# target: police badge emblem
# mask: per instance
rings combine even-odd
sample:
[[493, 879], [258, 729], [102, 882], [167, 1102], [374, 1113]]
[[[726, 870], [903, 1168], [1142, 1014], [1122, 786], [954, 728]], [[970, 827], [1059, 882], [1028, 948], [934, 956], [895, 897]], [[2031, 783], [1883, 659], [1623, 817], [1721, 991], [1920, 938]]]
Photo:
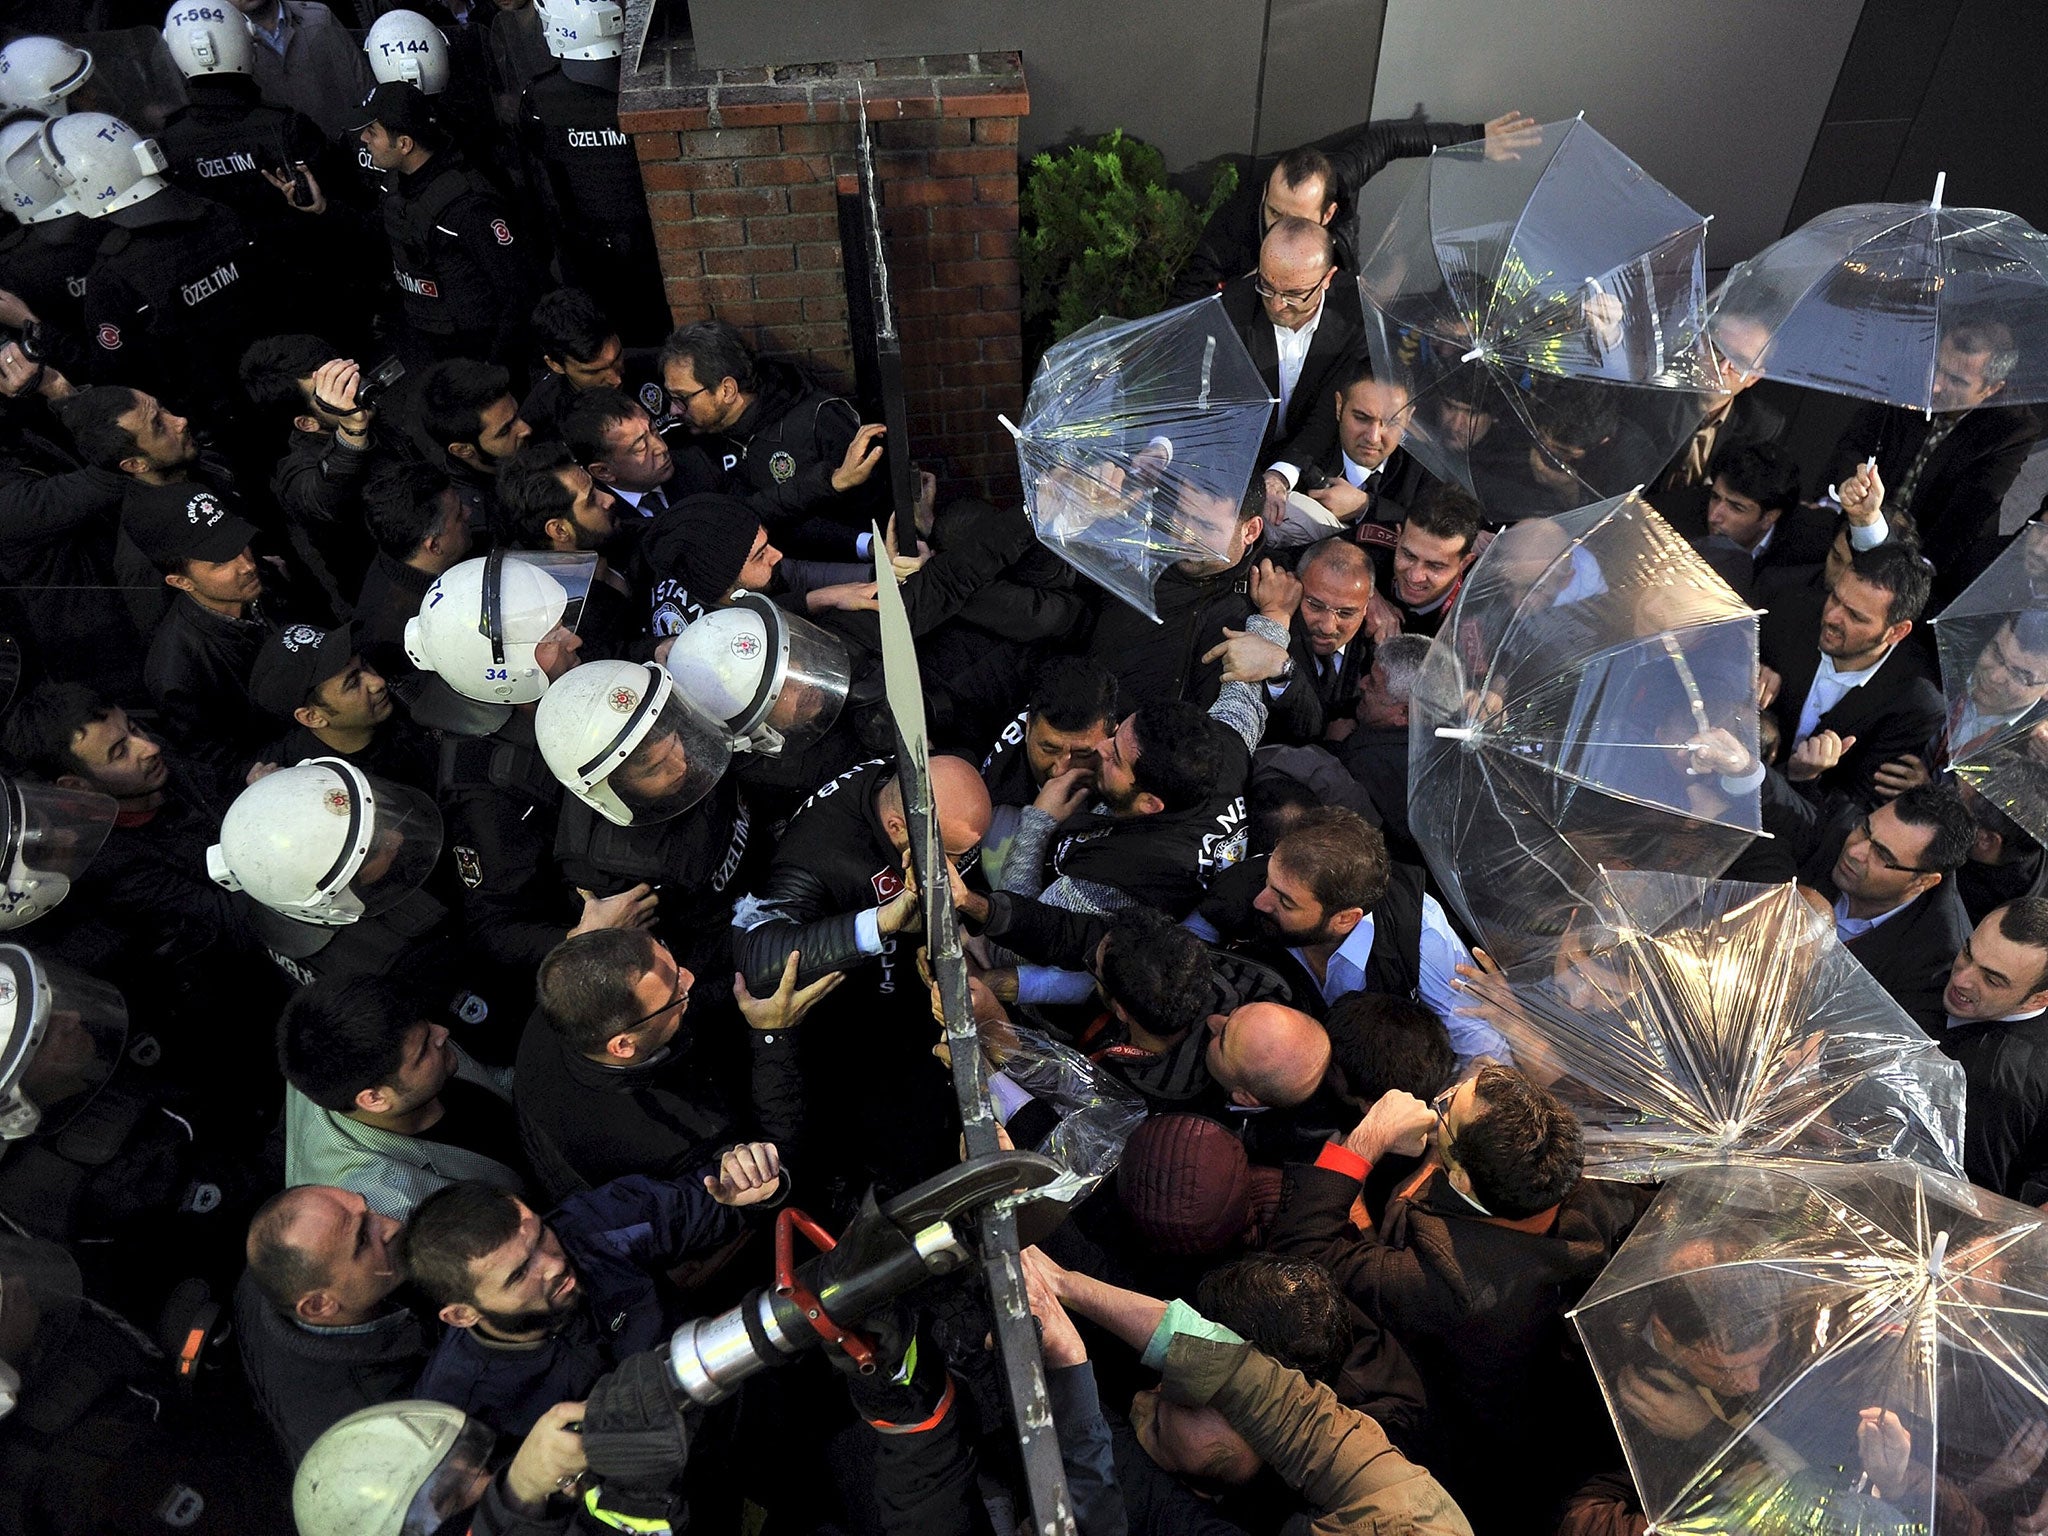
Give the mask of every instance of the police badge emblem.
[[777, 450], [769, 459], [769, 470], [772, 477], [777, 483], [789, 482], [796, 472], [796, 465], [792, 456], [786, 451]]
[[460, 880], [465, 887], [472, 890], [479, 888], [483, 877], [480, 856], [474, 848], [462, 845], [454, 845], [452, 851]]
[[662, 385], [650, 381], [639, 385], [638, 396], [640, 402], [649, 415], [658, 418], [667, 414], [668, 402], [665, 390]]

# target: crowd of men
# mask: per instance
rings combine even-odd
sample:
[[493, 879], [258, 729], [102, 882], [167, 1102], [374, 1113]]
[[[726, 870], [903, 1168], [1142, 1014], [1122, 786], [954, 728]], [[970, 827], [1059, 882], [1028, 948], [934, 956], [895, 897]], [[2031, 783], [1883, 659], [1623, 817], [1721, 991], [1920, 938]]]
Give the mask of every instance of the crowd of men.
[[[671, 1401], [669, 1335], [767, 1283], [776, 1213], [798, 1206], [832, 1230], [958, 1161], [962, 1134], [921, 946], [922, 904], [882, 678], [877, 579], [898, 584], [923, 668], [935, 815], [973, 959], [973, 1004], [1007, 1141], [1043, 1149], [1100, 1104], [1024, 1088], [1026, 1056], [1060, 1052], [1135, 1120], [1115, 1171], [1023, 1256], [1076, 1523], [1085, 1536], [1312, 1529], [1499, 1533], [1644, 1531], [1607, 1406], [1565, 1320], [1655, 1192], [1585, 1176], [1582, 1129], [1465, 988], [1478, 961], [1409, 833], [1408, 709], [1425, 656], [1491, 536], [1532, 509], [1483, 505], [1403, 450], [1416, 408], [1477, 437], [1469, 401], [1413, 402], [1364, 355], [1349, 195], [1388, 158], [1468, 139], [1509, 155], [1533, 124], [1381, 125], [1262, 164], [1212, 222], [1177, 298], [1221, 297], [1279, 405], [1259, 467], [1236, 502], [1181, 507], [1219, 547], [1160, 576], [1156, 622], [1078, 576], [1035, 540], [1020, 495], [889, 508], [886, 434], [828, 386], [706, 315], [672, 329], [630, 142], [616, 130], [621, 8], [601, 0], [339, 17], [315, 0], [178, 0], [161, 29], [189, 99], [145, 134], [74, 43], [28, 36], [0, 52], [0, 182], [18, 225], [0, 240], [0, 612], [15, 689], [0, 725], [8, 864], [0, 1007], [0, 1531], [276, 1530], [515, 1533], [585, 1528], [970, 1532], [1022, 1516], [992, 1322], [970, 1276], [932, 1283], [868, 1322], [879, 1370], [818, 1350], [707, 1410]], [[2000, 399], [2012, 338], [1982, 326], [1944, 342], [1935, 412], [1863, 411], [1826, 465], [1796, 462], [1729, 333], [1721, 394], [1647, 496], [1765, 617], [1758, 760], [1701, 762], [1761, 787], [1768, 831], [1730, 874], [1806, 886], [1850, 952], [1968, 1074], [1968, 1172], [1997, 1193], [2048, 1201], [2048, 914], [2039, 841], [1948, 771], [1951, 751], [2048, 699], [2048, 620], [2025, 614], [1994, 635], [1967, 701], [1944, 703], [1925, 623], [2000, 551], [1999, 507], [2043, 423]], [[1617, 1409], [1675, 1443], [1746, 1411], [1760, 1386], [1759, 1320], [1657, 1313]], [[640, 1477], [592, 1483], [581, 1430], [637, 1423]], [[2033, 1468], [1973, 1495], [1981, 1520], [2005, 1519]]]

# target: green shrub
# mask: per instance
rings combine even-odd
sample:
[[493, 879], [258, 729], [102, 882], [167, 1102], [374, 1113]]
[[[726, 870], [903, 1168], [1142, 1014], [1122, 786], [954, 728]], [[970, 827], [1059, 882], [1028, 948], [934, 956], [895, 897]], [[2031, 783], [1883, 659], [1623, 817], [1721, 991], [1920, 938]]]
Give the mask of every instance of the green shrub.
[[1021, 188], [1023, 313], [1026, 328], [1043, 344], [1060, 339], [1100, 315], [1136, 318], [1164, 308], [1171, 284], [1197, 244], [1208, 219], [1237, 186], [1238, 170], [1228, 162], [1218, 169], [1204, 207], [1167, 185], [1159, 151], [1116, 130], [1094, 142], [1033, 157]]

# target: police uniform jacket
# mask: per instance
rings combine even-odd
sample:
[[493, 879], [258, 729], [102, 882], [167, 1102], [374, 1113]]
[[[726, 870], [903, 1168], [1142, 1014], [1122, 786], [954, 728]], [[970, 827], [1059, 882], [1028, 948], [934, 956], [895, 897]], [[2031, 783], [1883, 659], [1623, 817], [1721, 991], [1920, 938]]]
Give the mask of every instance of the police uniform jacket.
[[123, 384], [149, 391], [179, 410], [197, 410], [212, 420], [234, 416], [242, 406], [237, 369], [246, 346], [272, 329], [264, 288], [269, 280], [242, 218], [226, 206], [170, 186], [133, 210], [153, 219], [139, 227], [117, 225], [106, 232], [86, 282], [85, 322], [93, 352], [93, 381]]
[[1005, 725], [979, 767], [993, 806], [1024, 806], [1032, 803], [1041, 787], [1033, 775], [1026, 746], [1031, 711], [1028, 706]]
[[456, 355], [462, 346], [476, 347], [485, 360], [516, 360], [516, 336], [530, 299], [531, 272], [506, 210], [491, 186], [453, 149], [443, 149], [416, 171], [388, 176], [380, 207], [405, 324], [426, 337], [440, 356]]
[[571, 887], [590, 890], [601, 897], [615, 895], [645, 881], [661, 895], [653, 930], [698, 980], [693, 996], [704, 1003], [730, 989], [730, 930], [733, 899], [743, 883], [742, 871], [753, 829], [750, 810], [730, 772], [704, 799], [683, 814], [648, 826], [617, 826], [571, 794], [563, 797], [555, 850], [560, 877]]
[[597, 1379], [630, 1355], [664, 1346], [680, 1317], [665, 1296], [664, 1272], [728, 1243], [744, 1230], [741, 1212], [715, 1202], [695, 1174], [670, 1182], [634, 1174], [567, 1198], [544, 1218], [573, 1263], [584, 1300], [561, 1331], [530, 1347], [493, 1347], [479, 1341], [473, 1329], [447, 1328], [417, 1384], [418, 1396], [453, 1405], [493, 1426], [502, 1436], [524, 1437], [547, 1409], [560, 1402], [584, 1399]]
[[303, 160], [327, 186], [328, 141], [316, 123], [297, 110], [264, 101], [254, 79], [236, 75], [193, 76], [184, 83], [189, 104], [173, 110], [156, 136], [168, 163], [167, 177], [187, 190], [216, 200], [255, 222], [279, 222], [287, 218], [315, 222], [289, 209], [284, 197], [264, 179], [263, 172], [291, 168]]
[[74, 345], [84, 334], [85, 297], [89, 274], [106, 230], [106, 225], [76, 213], [37, 223], [19, 226], [0, 238], [0, 272], [6, 273], [6, 287], [21, 297], [38, 319]]
[[1151, 703], [1187, 699], [1207, 707], [1218, 696], [1221, 666], [1199, 659], [1223, 639], [1223, 628], [1242, 630], [1254, 609], [1249, 596], [1249, 572], [1263, 552], [1257, 545], [1236, 566], [1214, 575], [1192, 576], [1172, 566], [1161, 574], [1154, 587], [1157, 624], [1122, 600], [1103, 597], [1086, 652], [1117, 675], [1121, 708], [1129, 712]]
[[564, 791], [537, 752], [531, 713], [516, 712], [490, 736], [442, 735], [439, 753], [437, 797], [460, 888], [458, 901], [465, 937], [474, 952], [493, 966], [528, 979], [575, 922], [580, 907], [554, 868], [554, 848]]
[[856, 536], [868, 530], [869, 513], [881, 505], [880, 492], [887, 482], [887, 465], [878, 465], [867, 486], [843, 496], [832, 489], [831, 478], [861, 425], [853, 404], [812, 385], [792, 363], [765, 358], [757, 364], [759, 386], [754, 399], [729, 432], [705, 435], [701, 442], [722, 482], [716, 487], [749, 501], [786, 551], [821, 559], [854, 559]]

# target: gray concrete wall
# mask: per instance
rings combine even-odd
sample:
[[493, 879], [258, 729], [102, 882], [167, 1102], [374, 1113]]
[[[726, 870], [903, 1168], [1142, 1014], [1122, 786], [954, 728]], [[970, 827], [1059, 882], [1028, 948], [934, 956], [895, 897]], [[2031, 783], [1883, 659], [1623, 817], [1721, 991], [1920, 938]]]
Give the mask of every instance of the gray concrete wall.
[[1477, 121], [1514, 106], [1549, 120], [1579, 112], [1693, 206], [1716, 215], [1708, 257], [1717, 268], [1741, 259], [1783, 232], [1865, 0], [1118, 0], [809, 0], [788, 8], [744, 0], [695, 0], [690, 9], [700, 62], [711, 67], [1020, 48], [1033, 98], [1021, 145], [1025, 153], [1118, 126], [1158, 146], [1175, 170], [1219, 155], [1302, 143], [1375, 116]]

